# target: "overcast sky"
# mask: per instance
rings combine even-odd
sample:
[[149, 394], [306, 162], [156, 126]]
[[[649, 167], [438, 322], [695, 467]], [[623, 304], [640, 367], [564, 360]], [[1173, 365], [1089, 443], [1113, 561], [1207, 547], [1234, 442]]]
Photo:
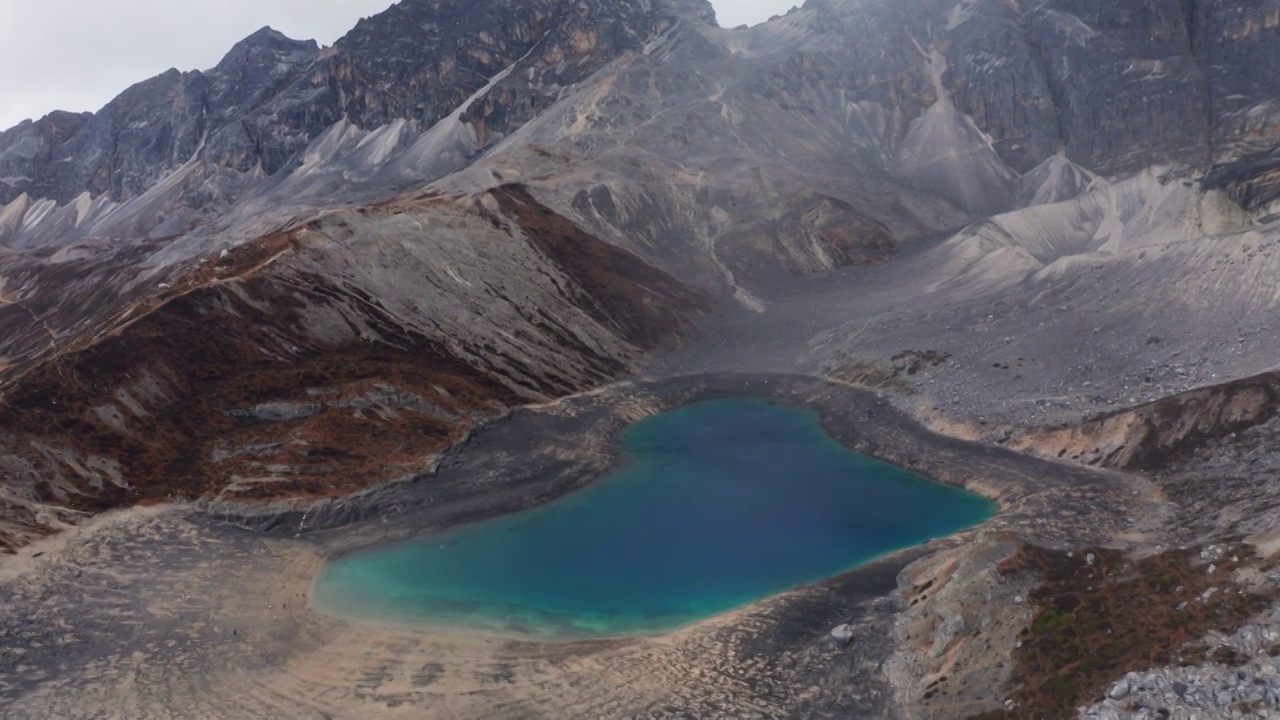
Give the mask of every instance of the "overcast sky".
[[[392, 0], [222, 0], [191, 2], [179, 0], [0, 0], [0, 131], [28, 118], [37, 118], [54, 109], [95, 111], [131, 84], [175, 67], [184, 70], [210, 68], [238, 40], [267, 24], [294, 38], [311, 38], [328, 45], [353, 26], [360, 17], [375, 14], [392, 4]], [[722, 27], [759, 23], [803, 0], [712, 0]]]

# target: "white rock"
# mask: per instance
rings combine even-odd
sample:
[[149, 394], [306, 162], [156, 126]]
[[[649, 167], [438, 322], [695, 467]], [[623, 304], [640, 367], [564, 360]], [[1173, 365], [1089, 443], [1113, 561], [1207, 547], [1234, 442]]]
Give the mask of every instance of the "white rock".
[[854, 632], [852, 625], [848, 624], [843, 624], [832, 629], [830, 633], [831, 637], [840, 642], [848, 642], [852, 639]]
[[1107, 696], [1114, 700], [1118, 700], [1128, 696], [1131, 692], [1131, 687], [1130, 683], [1127, 679], [1123, 679], [1118, 682], [1108, 691]]

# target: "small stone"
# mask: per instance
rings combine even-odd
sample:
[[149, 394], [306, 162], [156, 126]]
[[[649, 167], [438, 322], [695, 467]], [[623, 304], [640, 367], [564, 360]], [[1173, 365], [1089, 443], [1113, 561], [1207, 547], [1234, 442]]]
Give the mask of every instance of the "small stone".
[[1096, 560], [1096, 556], [1092, 553], [1088, 553], [1085, 558], [1087, 565], [1091, 567], [1095, 564]]
[[1172, 687], [1174, 693], [1181, 697], [1185, 696], [1186, 693], [1190, 686], [1182, 682], [1173, 682]]
[[1107, 697], [1113, 700], [1119, 700], [1128, 696], [1132, 690], [1130, 682], [1126, 679], [1118, 682], [1107, 692]]
[[1024, 598], [1020, 595], [1016, 595], [1013, 599], [1014, 604], [1020, 605], [1024, 602]]
[[831, 637], [840, 642], [847, 643], [852, 640], [854, 633], [853, 626], [849, 624], [843, 624], [832, 629], [830, 633]]

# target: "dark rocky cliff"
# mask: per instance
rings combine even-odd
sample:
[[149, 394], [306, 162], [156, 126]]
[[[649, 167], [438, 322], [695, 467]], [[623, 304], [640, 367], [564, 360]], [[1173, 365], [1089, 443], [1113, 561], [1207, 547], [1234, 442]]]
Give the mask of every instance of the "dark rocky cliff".
[[1280, 5], [1222, 0], [1039, 0], [1022, 3], [921, 0], [909, 3], [816, 1], [809, 6], [835, 21], [852, 17], [849, 40], [859, 61], [850, 68], [858, 95], [914, 118], [936, 100], [927, 75], [936, 71], [954, 103], [991, 139], [1002, 160], [1017, 172], [1027, 172], [1062, 148], [1073, 162], [1104, 174], [1124, 174], [1155, 163], [1180, 162], [1202, 169], [1233, 164], [1243, 155], [1270, 150], [1276, 143], [1276, 86], [1266, 78], [1275, 76]]
[[[945, 93], [991, 142], [1000, 159], [1016, 173], [1025, 173], [1064, 147], [1070, 160], [1104, 174], [1127, 173], [1154, 163], [1178, 162], [1209, 170], [1248, 204], [1263, 206], [1275, 197], [1277, 111], [1273, 78], [1280, 30], [1275, 2], [1243, 3], [1226, 0], [1044, 0], [1016, 5], [990, 0], [960, 3], [944, 0], [891, 3], [844, 0], [812, 0], [806, 33], [845, 33], [843, 48], [804, 58], [806, 64], [841, 61], [821, 75], [792, 80], [823, 84], [900, 117], [900, 135]], [[612, 59], [638, 49], [682, 18], [709, 23], [714, 17], [706, 3], [645, 0], [622, 2], [543, 0], [522, 3], [408, 0], [361, 22], [330, 49], [294, 41], [266, 28], [241, 42], [211, 71], [170, 72], [132, 87], [91, 118], [58, 113], [0, 134], [0, 204], [23, 194], [65, 202], [86, 191], [119, 200], [137, 195], [176, 167], [196, 158], [241, 172], [286, 170], [308, 143], [340, 119], [369, 130], [400, 119], [429, 129], [507, 68], [520, 67], [468, 107], [464, 118], [485, 140], [511, 132]]]
[[675, 12], [665, 0], [634, 0], [629, 2], [542, 0], [514, 3], [503, 0], [407, 0], [361, 22], [331, 47], [322, 50], [312, 41], [294, 41], [267, 27], [242, 40], [211, 71], [170, 71], [131, 87], [90, 118], [56, 113], [0, 136], [0, 205], [24, 193], [65, 203], [85, 191], [119, 200], [137, 196], [169, 171], [191, 160], [202, 160], [243, 173], [258, 168], [269, 175], [282, 169], [321, 132], [343, 118], [365, 129], [403, 119], [428, 129], [501, 72], [516, 65], [524, 72], [502, 84], [495, 99], [475, 104], [466, 119], [487, 134], [500, 135], [550, 105], [563, 87], [582, 80], [621, 52], [634, 50], [675, 21]]

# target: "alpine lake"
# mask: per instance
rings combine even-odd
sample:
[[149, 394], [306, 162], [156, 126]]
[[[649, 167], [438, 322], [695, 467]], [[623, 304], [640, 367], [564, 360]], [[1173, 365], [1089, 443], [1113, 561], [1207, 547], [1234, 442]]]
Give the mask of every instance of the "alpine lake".
[[729, 398], [695, 403], [633, 423], [620, 434], [621, 461], [615, 470], [580, 490], [533, 509], [337, 557], [328, 562], [312, 589], [311, 606], [326, 614], [363, 621], [451, 626], [547, 638], [615, 637], [663, 633], [788, 590], [840, 574], [892, 552], [976, 526], [996, 513], [994, 502], [854, 451], [827, 435], [814, 410], [751, 398]]

